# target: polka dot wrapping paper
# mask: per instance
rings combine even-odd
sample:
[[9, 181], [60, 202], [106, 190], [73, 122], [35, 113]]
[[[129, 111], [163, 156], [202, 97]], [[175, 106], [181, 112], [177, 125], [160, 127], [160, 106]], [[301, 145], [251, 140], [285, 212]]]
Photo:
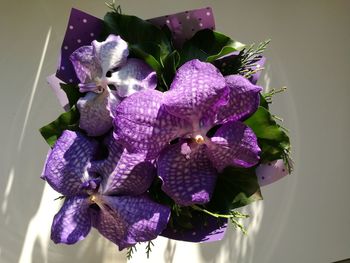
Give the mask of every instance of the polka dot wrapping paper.
[[[55, 75], [64, 82], [69, 83], [77, 83], [78, 81], [72, 64], [69, 59], [70, 54], [75, 50], [82, 46], [91, 44], [91, 42], [99, 36], [103, 27], [103, 20], [102, 20], [80, 10], [73, 8], [71, 12], [66, 32], [61, 49], [59, 66]], [[157, 26], [162, 27], [166, 24], [172, 33], [175, 45], [178, 47], [182, 45], [184, 41], [190, 39], [197, 31], [204, 29], [214, 29], [215, 25], [213, 13], [211, 7], [206, 7], [208, 8], [197, 9], [159, 17], [150, 19], [148, 21]]]

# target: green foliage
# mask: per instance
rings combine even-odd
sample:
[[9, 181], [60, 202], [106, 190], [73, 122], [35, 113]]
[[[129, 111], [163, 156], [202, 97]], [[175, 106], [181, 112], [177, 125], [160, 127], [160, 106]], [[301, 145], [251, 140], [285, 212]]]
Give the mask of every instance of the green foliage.
[[59, 138], [64, 130], [79, 130], [79, 121], [80, 115], [76, 107], [74, 105], [69, 111], [62, 114], [54, 121], [45, 126], [40, 129], [41, 134], [49, 145], [53, 147], [58, 138]]
[[61, 89], [65, 92], [69, 102], [70, 107], [73, 107], [82, 96], [84, 96], [84, 94], [79, 92], [79, 89], [77, 85], [73, 84], [68, 84], [60, 83], [60, 85]]
[[141, 59], [143, 60], [152, 68], [159, 74], [161, 74], [162, 68], [162, 63], [160, 59], [160, 47], [157, 45], [153, 43], [147, 42], [148, 43], [136, 44], [129, 44], [130, 55]]
[[205, 206], [207, 210], [213, 213], [228, 214], [234, 209], [247, 205], [257, 200], [263, 199], [262, 198], [260, 193], [260, 189], [255, 172], [255, 168], [246, 169], [240, 168], [231, 167], [227, 167], [219, 174], [214, 192], [210, 202]]
[[266, 108], [260, 106], [256, 112], [249, 118], [244, 122], [251, 128], [252, 128], [258, 139], [258, 143], [262, 151], [261, 158], [261, 162], [264, 163], [278, 159], [282, 159], [286, 161], [287, 166], [291, 166], [288, 162], [289, 158], [290, 146], [290, 140], [288, 136], [282, 127], [278, 124], [276, 122], [274, 118]]
[[227, 57], [219, 61], [215, 61], [215, 66], [219, 68], [223, 75], [225, 76], [233, 74], [239, 74], [244, 76], [249, 79], [252, 75], [259, 71], [263, 70], [263, 67], [256, 68], [257, 62], [262, 59], [262, 54], [265, 50], [271, 40], [267, 40], [260, 43], [256, 45], [254, 44], [248, 47], [243, 49], [239, 52], [232, 56]]
[[156, 177], [153, 181], [148, 191], [151, 198], [155, 201], [161, 204], [167, 205], [167, 206], [171, 207], [174, 205], [174, 201], [162, 191], [161, 186], [162, 186], [162, 182], [160, 178], [158, 177]]
[[127, 248], [127, 251], [126, 256], [128, 260], [130, 260], [135, 252], [137, 251], [136, 245], [134, 245], [132, 246]]
[[[162, 60], [172, 51], [171, 42], [168, 38], [167, 34], [164, 31], [153, 25], [149, 22], [141, 19], [135, 16], [125, 15], [121, 14], [117, 12], [108, 12], [104, 18], [105, 25], [104, 30], [104, 37], [106, 37], [110, 34], [120, 35], [129, 45], [138, 45], [143, 46], [151, 44], [159, 46], [159, 52], [153, 53], [148, 53], [157, 59], [160, 64], [162, 64]], [[147, 54], [146, 50], [144, 50]]]
[[190, 60], [194, 59], [198, 59], [202, 61], [212, 62], [217, 59], [228, 54], [242, 49], [245, 46], [239, 42], [235, 41], [221, 33], [213, 31], [209, 29], [203, 29], [205, 30], [198, 31], [191, 39], [186, 42], [180, 52], [181, 59], [179, 64], [181, 65]]
[[180, 62], [180, 54], [178, 53], [179, 52], [175, 50], [170, 54], [168, 55], [164, 62], [164, 69], [162, 73], [162, 77], [165, 85], [166, 85], [167, 89], [169, 89], [175, 75], [177, 69]]
[[63, 91], [65, 91], [67, 97], [71, 108], [70, 110], [60, 115], [57, 119], [41, 128], [39, 131], [51, 148], [53, 147], [58, 138], [59, 138], [64, 130], [79, 130], [79, 123], [80, 115], [78, 110], [75, 105], [77, 102], [84, 94], [79, 92], [78, 86], [73, 84], [65, 84], [61, 83], [60, 85]]
[[152, 250], [152, 246], [154, 246], [154, 243], [152, 241], [148, 241], [146, 247], [146, 254], [148, 259], [149, 257], [149, 256]]

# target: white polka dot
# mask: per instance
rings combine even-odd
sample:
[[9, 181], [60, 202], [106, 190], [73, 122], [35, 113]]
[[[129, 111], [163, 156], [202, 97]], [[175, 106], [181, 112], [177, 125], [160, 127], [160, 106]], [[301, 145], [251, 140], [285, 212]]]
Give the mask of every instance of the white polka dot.
[[169, 24], [170, 22], [170, 20], [166, 20], [166, 23]]
[[64, 46], [64, 49], [67, 50], [68, 50], [68, 46]]
[[93, 37], [94, 35], [94, 33], [90, 33], [90, 36]]
[[206, 15], [209, 16], [212, 14], [209, 12], [207, 12]]
[[75, 26], [71, 25], [70, 24], [69, 29], [73, 30], [71, 29], [74, 29], [74, 27]]
[[83, 21], [82, 19], [83, 23], [87, 23], [87, 19], [83, 19]]
[[78, 41], [76, 42], [81, 43], [81, 40], [79, 39], [76, 40]]
[[61, 66], [61, 70], [65, 70], [65, 67], [63, 66]]
[[198, 26], [203, 27], [203, 24], [201, 23], [198, 24], [200, 25]]
[[73, 79], [69, 79], [69, 82], [72, 83], [73, 81]]
[[186, 19], [188, 19], [189, 21], [190, 17], [189, 14], [188, 16], [187, 14]]

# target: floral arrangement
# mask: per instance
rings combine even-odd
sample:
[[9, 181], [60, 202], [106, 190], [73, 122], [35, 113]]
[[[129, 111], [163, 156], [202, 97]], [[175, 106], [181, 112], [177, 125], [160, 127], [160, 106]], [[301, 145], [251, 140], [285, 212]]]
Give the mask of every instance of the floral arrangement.
[[276, 90], [266, 93], [256, 84], [265, 61], [262, 53], [267, 46], [268, 40], [257, 45], [246, 46], [215, 30], [212, 8], [193, 10], [147, 20], [123, 14], [119, 6], [109, 4], [111, 11], [101, 20], [76, 9], [72, 10], [61, 52], [59, 66], [55, 75], [47, 78], [66, 111], [54, 121], [42, 128], [40, 132], [51, 147], [47, 157], [42, 177], [64, 200], [62, 207], [53, 220], [51, 238], [55, 243], [73, 244], [85, 238], [92, 226], [121, 249], [127, 248], [129, 258], [137, 242], [148, 242], [147, 253], [151, 250], [152, 240], [160, 235], [174, 239], [195, 242], [208, 242], [222, 239], [229, 219], [235, 227], [245, 230], [240, 219], [247, 217], [236, 209], [261, 199], [260, 186], [273, 182], [291, 171], [290, 146], [288, 135], [268, 109]]

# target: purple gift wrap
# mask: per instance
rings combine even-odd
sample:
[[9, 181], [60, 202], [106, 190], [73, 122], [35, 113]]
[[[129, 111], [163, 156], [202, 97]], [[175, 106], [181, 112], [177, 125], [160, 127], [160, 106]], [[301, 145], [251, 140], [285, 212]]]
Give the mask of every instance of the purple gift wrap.
[[147, 20], [159, 27], [168, 26], [172, 34], [174, 42], [175, 47], [181, 47], [184, 42], [192, 37], [197, 32], [204, 29], [215, 29], [215, 24], [213, 12], [211, 8], [207, 7], [208, 8], [197, 9], [159, 17]]
[[64, 39], [61, 47], [60, 60], [60, 64], [58, 70], [57, 68], [56, 76], [60, 79], [66, 83], [79, 83], [72, 64], [69, 58], [73, 51], [77, 50], [80, 46], [90, 45], [92, 41], [96, 39], [101, 32], [103, 25], [103, 20], [100, 19], [81, 11], [73, 8], [71, 12]]
[[[194, 215], [192, 223], [193, 221], [194, 228], [188, 229], [178, 228], [169, 226], [162, 232], [161, 236], [167, 237], [172, 239], [191, 242], [201, 243], [206, 242], [210, 242], [219, 241], [223, 239], [228, 225], [227, 223], [227, 219], [218, 219], [211, 216], [205, 215], [198, 216]], [[205, 222], [203, 225], [203, 221]]]

